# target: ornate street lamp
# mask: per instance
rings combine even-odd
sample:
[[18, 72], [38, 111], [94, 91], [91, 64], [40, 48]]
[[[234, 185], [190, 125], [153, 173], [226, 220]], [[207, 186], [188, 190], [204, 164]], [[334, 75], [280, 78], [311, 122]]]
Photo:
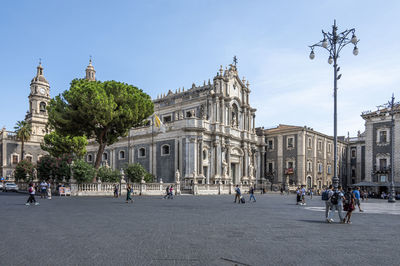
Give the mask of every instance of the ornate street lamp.
[[337, 80], [341, 79], [341, 75], [336, 75], [340, 69], [337, 65], [337, 59], [339, 58], [339, 54], [343, 47], [350, 43], [354, 45], [353, 53], [355, 56], [358, 55], [358, 50], [357, 45], [359, 41], [355, 34], [355, 29], [346, 30], [340, 33], [337, 32], [336, 20], [334, 20], [334, 24], [332, 27], [332, 32], [324, 32], [322, 29], [323, 40], [313, 45], [309, 46], [311, 49], [310, 58], [311, 60], [315, 58], [314, 47], [321, 47], [327, 50], [329, 53], [328, 63], [331, 64], [333, 63], [334, 71], [334, 174], [332, 180], [333, 185], [336, 190], [339, 184], [339, 179], [337, 175]]

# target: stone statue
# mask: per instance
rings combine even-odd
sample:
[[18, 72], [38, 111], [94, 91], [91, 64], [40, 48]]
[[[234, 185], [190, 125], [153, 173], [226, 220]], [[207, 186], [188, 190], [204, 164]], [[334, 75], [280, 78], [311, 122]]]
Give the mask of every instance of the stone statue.
[[184, 118], [184, 111], [180, 112], [179, 113], [179, 118], [180, 120]]
[[179, 116], [178, 112], [175, 112], [175, 120], [179, 120]]
[[175, 175], [175, 181], [178, 182], [180, 181], [180, 174], [179, 169], [177, 169]]
[[35, 167], [33, 170], [33, 180], [37, 180], [37, 170]]
[[227, 164], [225, 158], [222, 162], [223, 172], [222, 170], [223, 176], [223, 177], [227, 177], [228, 176], [227, 173]]
[[249, 167], [249, 175], [250, 177], [254, 177], [254, 168], [252, 164], [250, 164]]

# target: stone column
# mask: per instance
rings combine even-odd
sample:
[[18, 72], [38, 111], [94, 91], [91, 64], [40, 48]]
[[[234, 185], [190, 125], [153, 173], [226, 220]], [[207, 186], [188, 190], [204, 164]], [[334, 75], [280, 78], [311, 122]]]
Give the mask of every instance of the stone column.
[[243, 174], [244, 176], [242, 177], [248, 177], [248, 171], [249, 163], [248, 148], [246, 147], [243, 148], [244, 152], [244, 169]]
[[225, 102], [223, 97], [221, 100], [221, 124], [225, 124]]
[[[227, 158], [227, 168], [228, 180], [233, 180], [232, 179], [231, 174], [231, 159], [230, 155], [231, 153], [231, 149], [232, 149], [230, 145], [228, 145], [226, 146]], [[231, 184], [232, 181], [230, 181]]]
[[221, 177], [221, 167], [222, 163], [221, 158], [221, 148], [220, 141], [219, 139], [215, 141], [216, 151], [216, 177], [219, 178]]
[[220, 122], [220, 103], [219, 98], [216, 98], [216, 107], [215, 118], [215, 122]]
[[261, 149], [261, 165], [260, 170], [261, 168], [260, 173], [260, 182], [261, 184], [265, 176], [265, 163], [266, 163], [265, 159], [265, 155], [266, 153], [264, 149], [264, 146], [262, 146]]
[[202, 157], [203, 149], [203, 140], [200, 136], [198, 139], [199, 146], [198, 144], [199, 148], [198, 155], [199, 161], [198, 159], [199, 163], [199, 174], [200, 176], [204, 176], [203, 169], [203, 155]]
[[254, 132], [255, 128], [255, 113], [253, 116], [253, 120], [252, 123], [253, 121], [253, 126], [251, 131]]
[[226, 124], [229, 126], [231, 125], [232, 121], [231, 114], [232, 116], [231, 112], [231, 108], [229, 105], [227, 108], [228, 111]]

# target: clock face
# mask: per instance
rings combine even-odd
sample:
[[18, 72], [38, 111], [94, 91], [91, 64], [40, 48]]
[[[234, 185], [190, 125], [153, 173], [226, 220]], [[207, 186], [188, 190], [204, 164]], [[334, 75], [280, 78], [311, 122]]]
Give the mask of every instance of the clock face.
[[44, 88], [40, 88], [39, 91], [41, 94], [45, 94], [45, 92], [46, 92]]

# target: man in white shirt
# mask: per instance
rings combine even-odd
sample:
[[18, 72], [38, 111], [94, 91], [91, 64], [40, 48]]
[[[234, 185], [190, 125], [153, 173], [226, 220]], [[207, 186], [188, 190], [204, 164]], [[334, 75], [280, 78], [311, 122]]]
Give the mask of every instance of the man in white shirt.
[[340, 221], [343, 223], [344, 222], [344, 218], [342, 213], [343, 205], [342, 198], [343, 200], [344, 195], [342, 191], [342, 187], [340, 185], [337, 190], [334, 190], [332, 191], [330, 196], [329, 197], [330, 202], [332, 206], [329, 215], [326, 220], [329, 223], [333, 222], [332, 216], [334, 215], [336, 209], [338, 212]]
[[41, 194], [41, 198], [46, 198], [47, 190], [47, 185], [46, 181], [42, 181], [40, 184]]

